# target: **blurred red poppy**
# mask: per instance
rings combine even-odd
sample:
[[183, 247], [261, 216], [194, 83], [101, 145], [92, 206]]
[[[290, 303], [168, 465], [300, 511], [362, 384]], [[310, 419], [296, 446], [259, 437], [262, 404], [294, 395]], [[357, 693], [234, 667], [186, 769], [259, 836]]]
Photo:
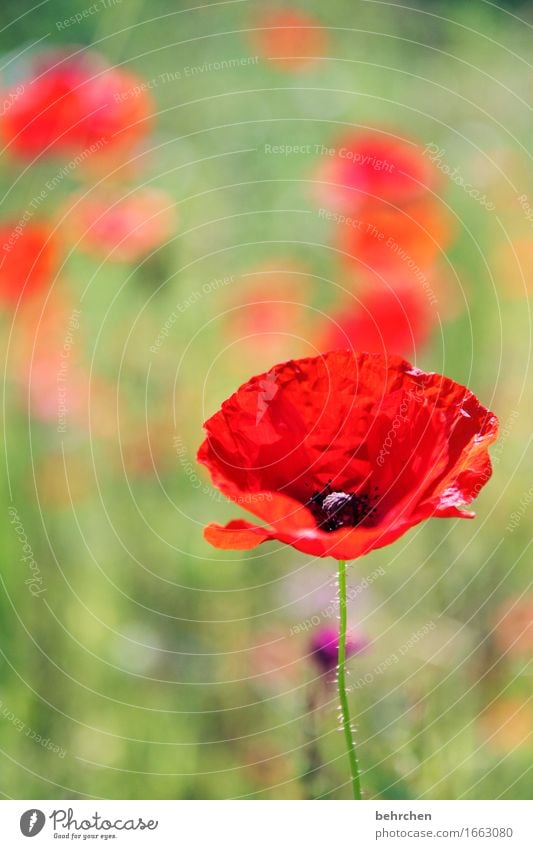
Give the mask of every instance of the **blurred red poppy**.
[[108, 194], [76, 196], [69, 204], [65, 220], [67, 229], [78, 242], [82, 248], [100, 257], [112, 260], [131, 262], [136, 260], [165, 242], [173, 232], [176, 223], [175, 206], [173, 200], [162, 190], [144, 188], [123, 196], [116, 193]]
[[338, 232], [338, 244], [348, 263], [365, 266], [370, 270], [379, 270], [385, 273], [406, 274], [413, 271], [428, 269], [448, 246], [452, 238], [453, 232], [450, 216], [430, 198], [420, 198], [399, 208], [382, 202], [368, 202], [358, 211], [358, 216], [340, 224]]
[[58, 269], [59, 255], [57, 242], [50, 229], [44, 224], [21, 223], [0, 223], [0, 302], [15, 306], [21, 297], [24, 301], [50, 286]]
[[361, 204], [373, 199], [380, 199], [396, 204], [406, 203], [435, 187], [437, 171], [415, 143], [389, 133], [373, 131], [355, 131], [332, 142], [323, 158], [316, 176], [316, 191], [321, 201], [329, 206], [348, 211], [355, 211]]
[[310, 555], [352, 559], [394, 541], [417, 523], [431, 517], [474, 517], [461, 509], [475, 498], [492, 473], [487, 449], [497, 436], [497, 420], [468, 389], [441, 375], [422, 372], [398, 357], [352, 352], [332, 352], [322, 356], [284, 363], [246, 382], [204, 426], [207, 436], [199, 451], [198, 460], [209, 469], [213, 484], [235, 503], [240, 504], [269, 525], [264, 528], [239, 519], [224, 527], [212, 524], [204, 530], [207, 541], [219, 548], [248, 549], [268, 540], [278, 540]]
[[327, 45], [326, 32], [317, 19], [295, 8], [266, 11], [255, 19], [255, 28], [251, 35], [253, 45], [259, 56], [284, 70], [297, 71], [304, 69], [315, 59], [324, 55]]
[[410, 359], [415, 358], [418, 351], [425, 343], [436, 321], [437, 315], [435, 308], [431, 306], [427, 295], [419, 285], [402, 282], [389, 286], [383, 284], [365, 288], [359, 297], [341, 310], [329, 316], [319, 334], [319, 348], [323, 351], [345, 349], [400, 354]]
[[530, 235], [517, 237], [512, 241], [501, 241], [494, 249], [492, 260], [495, 280], [501, 281], [498, 291], [499, 296], [514, 298], [529, 298], [533, 292], [533, 239]]
[[4, 141], [13, 153], [29, 159], [40, 154], [82, 154], [88, 158], [119, 151], [123, 153], [137, 144], [148, 132], [153, 111], [151, 98], [139, 78], [127, 72], [109, 67], [98, 55], [85, 52], [73, 56], [57, 51], [49, 51], [36, 58], [30, 68], [29, 74], [17, 84], [17, 93], [10, 98], [11, 104], [0, 120], [0, 131]]

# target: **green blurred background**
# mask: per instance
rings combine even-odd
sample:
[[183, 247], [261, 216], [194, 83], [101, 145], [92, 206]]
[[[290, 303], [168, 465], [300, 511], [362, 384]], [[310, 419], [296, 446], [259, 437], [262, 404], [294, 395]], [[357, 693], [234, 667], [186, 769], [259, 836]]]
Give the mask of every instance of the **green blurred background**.
[[[325, 145], [349, 127], [390, 127], [426, 145], [445, 147], [447, 160], [490, 197], [496, 208], [490, 212], [445, 178], [438, 193], [455, 218], [456, 236], [443, 264], [461, 308], [440, 323], [416, 363], [465, 383], [498, 414], [506, 432], [499, 442], [493, 478], [477, 500], [475, 522], [432, 521], [349, 567], [354, 593], [350, 623], [371, 641], [368, 650], [350, 661], [351, 680], [373, 679], [350, 694], [367, 798], [527, 798], [531, 793], [531, 644], [506, 650], [500, 611], [519, 597], [528, 600], [531, 464], [527, 465], [532, 411], [528, 374], [531, 347], [529, 302], [509, 285], [520, 276], [531, 286], [531, 264], [519, 255], [503, 271], [498, 245], [529, 242], [531, 231], [517, 196], [533, 194], [531, 167], [531, 5], [427, 3], [413, 9], [391, 3], [338, 0], [304, 3], [329, 31], [327, 55], [300, 73], [284, 72], [263, 57], [249, 64], [187, 75], [184, 69], [257, 54], [250, 39], [251, 14], [271, 4], [240, 2], [201, 4], [123, 0], [62, 31], [56, 23], [84, 7], [67, 1], [32, 4], [3, 0], [0, 46], [5, 58], [41, 38], [40, 46], [86, 44], [117, 66], [159, 83], [151, 89], [158, 113], [146, 150], [127, 176], [128, 186], [159, 186], [177, 202], [176, 233], [151, 255], [135, 264], [106, 262], [69, 248], [53, 288], [67, 290], [82, 318], [73, 344], [91, 376], [88, 425], [69, 423], [66, 434], [30, 415], [10, 377], [10, 354], [6, 353], [0, 640], [0, 791], [6, 798], [307, 798], [310, 736], [318, 736], [322, 767], [312, 792], [325, 798], [348, 798], [347, 773], [334, 693], [328, 692], [311, 728], [308, 695], [317, 682], [306, 621], [319, 622], [335, 594], [334, 562], [313, 560], [291, 549], [219, 553], [202, 538], [202, 525], [236, 516], [236, 509], [215, 493], [194, 461], [203, 421], [249, 375], [289, 356], [311, 354], [305, 318], [333, 307], [338, 286], [350, 286], [333, 245], [331, 225], [319, 217], [312, 185], [316, 155], [267, 155], [265, 145]], [[306, 271], [308, 309], [264, 346], [250, 344], [228, 314], [245, 299], [250, 274], [260, 267]], [[4, 157], [1, 173], [4, 216], [15, 217], [59, 165], [43, 161], [27, 169]], [[47, 591], [33, 598], [9, 508], [16, 509]], [[80, 182], [74, 173], [49, 195], [40, 213], [51, 217]], [[17, 338], [17, 315], [1, 318], [5, 349]], [[531, 628], [533, 602], [508, 628], [518, 636]], [[429, 622], [430, 630], [394, 662], [389, 659]], [[154, 352], [150, 350], [176, 307], [180, 315]]]

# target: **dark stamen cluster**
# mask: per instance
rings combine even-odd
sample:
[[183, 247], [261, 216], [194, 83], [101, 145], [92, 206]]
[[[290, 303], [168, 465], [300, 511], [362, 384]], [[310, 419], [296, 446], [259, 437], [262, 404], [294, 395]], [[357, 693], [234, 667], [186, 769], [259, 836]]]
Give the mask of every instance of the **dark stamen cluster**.
[[331, 532], [344, 527], [354, 527], [372, 518], [376, 511], [372, 503], [375, 498], [365, 493], [358, 494], [332, 490], [329, 483], [323, 490], [314, 492], [306, 504], [313, 514], [317, 522], [318, 527], [326, 531]]

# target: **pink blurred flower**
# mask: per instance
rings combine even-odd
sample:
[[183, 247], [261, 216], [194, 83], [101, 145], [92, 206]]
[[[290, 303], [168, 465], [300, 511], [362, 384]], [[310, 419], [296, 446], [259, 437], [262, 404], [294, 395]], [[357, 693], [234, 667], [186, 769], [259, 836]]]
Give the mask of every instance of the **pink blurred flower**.
[[255, 634], [256, 642], [248, 654], [250, 676], [261, 685], [277, 689], [294, 686], [301, 680], [301, 663], [302, 659], [301, 644], [290, 636], [285, 629], [272, 627]]
[[364, 288], [360, 296], [333, 314], [324, 322], [318, 333], [318, 344], [321, 351], [349, 349], [384, 353], [400, 354], [413, 361], [419, 350], [425, 343], [436, 320], [437, 314], [420, 285], [402, 282], [389, 287], [384, 284]]

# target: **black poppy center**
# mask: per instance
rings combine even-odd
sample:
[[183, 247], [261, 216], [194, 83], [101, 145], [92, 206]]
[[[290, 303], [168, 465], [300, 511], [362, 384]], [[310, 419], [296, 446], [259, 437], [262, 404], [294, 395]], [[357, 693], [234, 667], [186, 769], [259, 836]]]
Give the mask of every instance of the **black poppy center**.
[[322, 490], [315, 492], [308, 501], [306, 505], [311, 511], [320, 529], [330, 532], [346, 527], [355, 527], [371, 519], [375, 512], [375, 508], [372, 504], [373, 498], [365, 493], [348, 493], [341, 491], [332, 491], [329, 485]]

